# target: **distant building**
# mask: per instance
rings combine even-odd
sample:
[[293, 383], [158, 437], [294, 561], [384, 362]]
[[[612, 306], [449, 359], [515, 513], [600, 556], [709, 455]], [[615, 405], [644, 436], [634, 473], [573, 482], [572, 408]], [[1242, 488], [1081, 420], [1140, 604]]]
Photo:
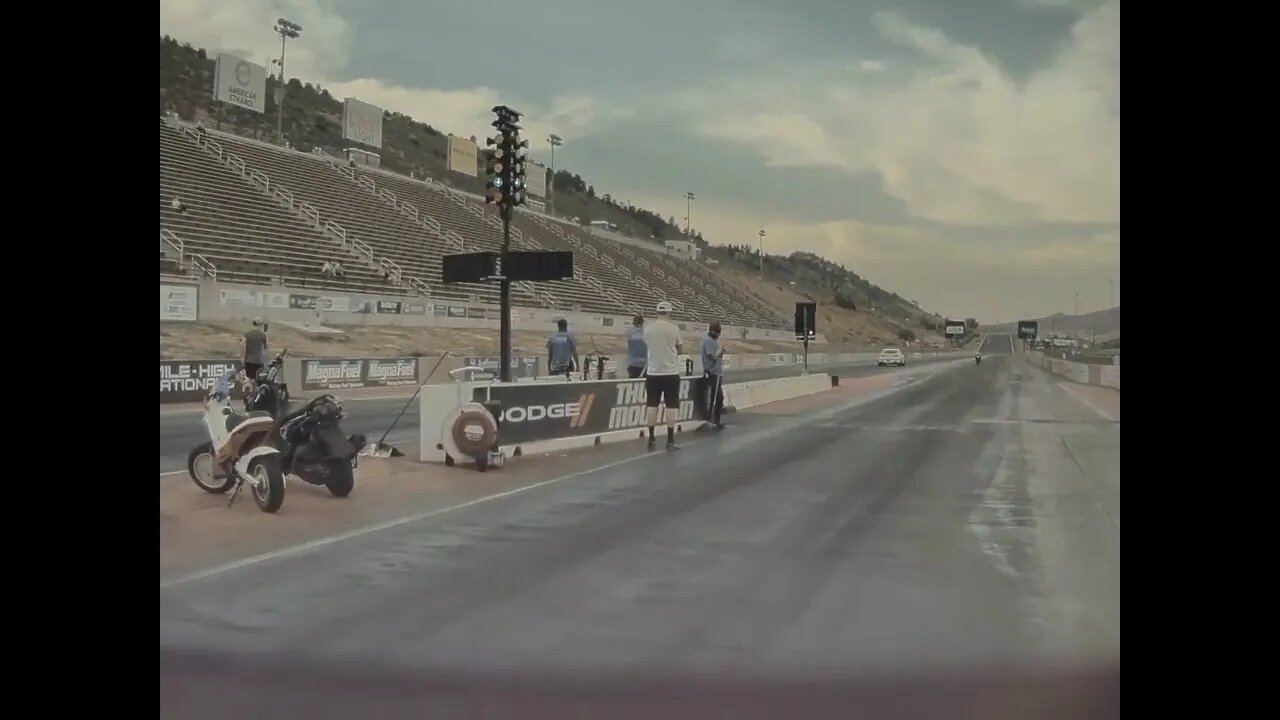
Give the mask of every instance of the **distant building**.
[[698, 260], [701, 255], [700, 248], [692, 242], [684, 240], [665, 240], [665, 246], [667, 253], [689, 260]]

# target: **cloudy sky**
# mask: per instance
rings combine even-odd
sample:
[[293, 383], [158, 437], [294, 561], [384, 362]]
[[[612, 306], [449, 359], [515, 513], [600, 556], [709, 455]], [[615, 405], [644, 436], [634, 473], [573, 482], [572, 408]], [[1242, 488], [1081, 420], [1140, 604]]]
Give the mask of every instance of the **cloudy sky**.
[[[285, 16], [305, 27], [286, 52], [288, 75], [401, 112], [458, 135], [486, 136], [492, 106], [502, 102], [523, 111], [532, 141], [554, 131], [565, 139], [556, 165], [579, 173], [598, 190], [669, 216], [685, 217], [684, 192], [694, 191], [693, 224], [711, 243], [753, 243], [764, 227], [768, 252], [808, 250], [842, 263], [867, 278], [943, 314], [1002, 321], [1072, 310], [1072, 293], [1079, 293], [1082, 313], [1110, 305], [1112, 279], [1119, 302], [1119, 2], [1112, 0], [599, 0], [161, 0], [161, 32], [212, 51], [232, 51], [265, 65], [279, 54], [279, 38], [271, 30], [276, 17]], [[520, 24], [495, 27], [493, 17], [510, 17]], [[534, 143], [534, 156], [546, 160], [546, 143]]]

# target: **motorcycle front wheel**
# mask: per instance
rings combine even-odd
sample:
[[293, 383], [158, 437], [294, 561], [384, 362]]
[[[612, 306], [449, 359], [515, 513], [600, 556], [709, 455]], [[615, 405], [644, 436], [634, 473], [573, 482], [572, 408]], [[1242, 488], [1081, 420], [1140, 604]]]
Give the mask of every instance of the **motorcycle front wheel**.
[[254, 480], [251, 490], [254, 500], [260, 510], [266, 513], [275, 513], [282, 506], [285, 492], [285, 481], [278, 454], [271, 454], [253, 459], [249, 467], [249, 473]]
[[233, 476], [229, 475], [220, 479], [216, 476], [218, 469], [214, 459], [214, 452], [211, 442], [205, 442], [195, 448], [190, 452], [187, 464], [189, 475], [198, 487], [211, 494], [223, 494], [227, 492], [233, 487], [235, 480]]

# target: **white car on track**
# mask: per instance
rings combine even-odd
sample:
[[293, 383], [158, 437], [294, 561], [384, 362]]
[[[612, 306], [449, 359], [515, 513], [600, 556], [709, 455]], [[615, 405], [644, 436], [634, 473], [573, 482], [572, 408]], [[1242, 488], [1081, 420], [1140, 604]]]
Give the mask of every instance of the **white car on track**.
[[905, 353], [901, 350], [896, 348], [887, 348], [882, 350], [878, 358], [877, 365], [882, 367], [889, 365], [895, 365], [904, 367], [906, 363]]

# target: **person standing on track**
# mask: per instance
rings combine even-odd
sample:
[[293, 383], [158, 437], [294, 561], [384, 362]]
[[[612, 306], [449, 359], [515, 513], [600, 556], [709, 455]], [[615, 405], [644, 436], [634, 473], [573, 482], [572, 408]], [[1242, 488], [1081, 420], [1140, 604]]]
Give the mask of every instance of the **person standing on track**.
[[671, 450], [680, 450], [674, 439], [675, 429], [679, 413], [679, 393], [680, 387], [679, 356], [682, 351], [679, 328], [669, 320], [673, 307], [669, 301], [663, 301], [656, 304], [657, 320], [645, 325], [643, 334], [647, 349], [647, 360], [645, 374], [646, 404], [646, 416], [648, 428], [648, 450], [655, 448], [654, 430], [658, 420], [660, 399], [665, 402], [665, 417], [667, 433], [666, 449]]
[[240, 341], [242, 353], [244, 372], [247, 379], [251, 384], [256, 378], [257, 374], [270, 360], [268, 353], [268, 340], [266, 332], [267, 324], [260, 318], [255, 318], [252, 322], [252, 328], [244, 334]]
[[722, 325], [718, 322], [711, 322], [707, 334], [701, 341], [701, 361], [704, 372], [709, 417], [715, 430], [722, 430], [724, 426], [721, 421], [723, 406], [723, 347], [719, 340]]
[[627, 369], [628, 377], [632, 379], [639, 378], [643, 373], [647, 360], [647, 348], [644, 329], [644, 318], [637, 314], [633, 319], [633, 327], [628, 329], [626, 341], [627, 347]]
[[548, 358], [548, 365], [551, 375], [565, 375], [567, 379], [572, 380], [573, 369], [577, 366], [579, 358], [576, 348], [576, 341], [568, 331], [568, 324], [566, 319], [562, 318], [557, 321], [558, 330], [550, 336], [547, 342]]

